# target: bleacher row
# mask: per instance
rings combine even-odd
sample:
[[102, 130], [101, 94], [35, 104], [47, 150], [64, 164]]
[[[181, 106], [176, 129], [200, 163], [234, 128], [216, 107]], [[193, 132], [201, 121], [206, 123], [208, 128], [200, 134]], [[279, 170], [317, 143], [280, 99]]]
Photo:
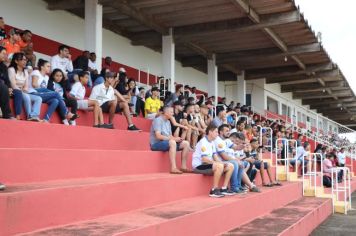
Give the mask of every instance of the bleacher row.
[[[206, 193], [211, 184], [211, 177], [193, 174], [173, 175], [168, 174], [169, 164], [167, 153], [151, 151], [149, 145], [149, 132], [152, 121], [142, 118], [133, 118], [135, 124], [144, 131], [140, 133], [128, 132], [124, 116], [116, 114], [114, 122], [115, 130], [94, 129], [86, 126], [92, 126], [92, 116], [86, 112], [80, 112], [76, 127], [67, 127], [62, 125], [58, 115], [53, 116], [52, 124], [35, 123], [9, 120], [0, 120], [0, 130], [4, 137], [0, 143], [0, 180], [9, 185], [5, 192], [0, 193], [0, 235], [149, 235], [215, 235], [219, 234], [236, 235], [256, 234], [261, 235], [307, 235], [332, 213], [331, 199], [307, 198], [302, 196], [302, 183], [298, 180], [294, 182], [284, 182], [281, 187], [263, 188], [261, 193], [251, 193], [217, 200], [208, 198]], [[261, 179], [257, 176], [256, 184], [261, 185]], [[352, 189], [356, 190], [356, 182], [352, 181]], [[269, 159], [269, 153], [265, 152], [264, 158]], [[46, 109], [46, 105], [42, 105], [42, 113]], [[276, 227], [275, 222], [284, 222]], [[188, 162], [191, 169], [191, 156]]]

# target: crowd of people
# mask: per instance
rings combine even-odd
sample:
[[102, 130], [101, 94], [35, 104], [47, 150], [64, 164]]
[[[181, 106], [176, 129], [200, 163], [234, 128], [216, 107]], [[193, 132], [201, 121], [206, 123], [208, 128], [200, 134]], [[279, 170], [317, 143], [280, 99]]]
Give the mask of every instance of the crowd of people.
[[[302, 171], [309, 172], [313, 170], [315, 163], [324, 167], [324, 175], [328, 176], [332, 167], [337, 166], [345, 166], [345, 148], [338, 150], [318, 144], [315, 150], [311, 150], [311, 144], [305, 135], [296, 133], [292, 127], [281, 120], [275, 121], [267, 120], [252, 112], [247, 106], [231, 103], [227, 105], [224, 98], [215, 106], [213, 96], [203, 103], [191, 94], [195, 94], [185, 87], [178, 85], [175, 93], [169, 95], [162, 99], [151, 113], [153, 121], [150, 132], [150, 145], [152, 151], [169, 151], [170, 169], [170, 174], [196, 173], [208, 175], [213, 175], [213, 182], [209, 197], [221, 197], [229, 195], [242, 194], [248, 191], [257, 192], [261, 191], [253, 183], [258, 172], [261, 176], [262, 186], [267, 187], [282, 185], [274, 179], [270, 162], [262, 158], [264, 152], [277, 152], [278, 164], [284, 164], [288, 159], [288, 163], [301, 177]], [[159, 101], [159, 88], [153, 87], [150, 99]], [[189, 150], [193, 152], [193, 156], [191, 165], [193, 169], [189, 171], [187, 161]], [[181, 150], [181, 168], [176, 167], [176, 152]], [[223, 178], [223, 184], [219, 188], [220, 178]], [[337, 178], [342, 179], [342, 171]], [[310, 153], [318, 153], [321, 155], [314, 155]]]
[[[28, 30], [20, 31], [12, 28], [7, 35], [4, 29], [4, 19], [0, 17], [0, 108], [4, 119], [20, 120], [23, 107], [28, 121], [49, 123], [54, 113], [58, 112], [63, 124], [75, 126], [79, 118], [78, 110], [92, 111], [95, 128], [113, 129], [115, 114], [120, 112], [126, 117], [129, 131], [141, 131], [132, 122], [132, 116], [142, 116], [152, 120], [150, 135], [150, 146], [153, 151], [169, 151], [170, 173], [177, 174], [194, 172], [213, 176], [213, 183], [209, 194], [212, 198], [245, 193], [249, 191], [260, 192], [254, 181], [257, 174], [260, 173], [263, 187], [271, 187], [281, 185], [273, 177], [271, 164], [262, 158], [264, 152], [278, 150], [279, 158], [290, 159], [289, 164], [297, 169], [304, 162], [306, 171], [310, 171], [313, 163], [310, 154], [310, 143], [304, 142], [305, 138], [301, 133], [295, 141], [286, 142], [282, 139], [294, 139], [294, 129], [281, 120], [277, 121], [263, 119], [247, 106], [232, 102], [227, 104], [225, 97], [216, 104], [214, 95], [204, 100], [204, 96], [198, 97], [195, 87], [177, 85], [173, 94], [156, 85], [147, 91], [142, 87], [138, 87], [134, 79], [128, 77], [124, 68], [120, 68], [116, 73], [112, 67], [112, 58], [106, 57], [99, 73], [94, 52], [85, 51], [73, 61], [68, 45], [60, 45], [57, 54], [52, 56], [51, 60], [37, 59], [33, 52], [32, 32]], [[345, 165], [344, 158], [333, 150], [318, 146], [317, 152], [321, 152], [324, 158], [325, 170], [334, 165]], [[193, 152], [192, 166], [194, 170], [189, 170], [187, 161], [189, 152]], [[176, 152], [181, 150], [181, 169], [176, 166]], [[48, 106], [45, 116], [40, 117], [41, 106], [45, 102]], [[13, 98], [14, 107], [13, 112], [10, 105], [10, 98]], [[103, 113], [108, 113], [108, 122], [104, 121]], [[223, 178], [223, 185], [219, 188], [220, 178]], [[332, 161], [332, 153], [337, 163]], [[6, 188], [1, 183], [0, 190]], [[86, 96], [88, 89], [91, 95]]]

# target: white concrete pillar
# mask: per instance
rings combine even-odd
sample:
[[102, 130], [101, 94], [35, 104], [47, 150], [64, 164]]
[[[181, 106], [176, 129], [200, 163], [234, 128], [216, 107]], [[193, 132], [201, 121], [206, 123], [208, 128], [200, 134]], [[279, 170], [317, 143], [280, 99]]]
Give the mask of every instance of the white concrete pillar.
[[102, 5], [98, 4], [98, 0], [85, 0], [85, 50], [89, 50], [91, 52], [95, 52], [97, 57], [96, 62], [99, 73], [102, 65], [102, 27], [103, 9]]
[[174, 29], [170, 28], [169, 33], [169, 35], [163, 35], [162, 38], [162, 59], [163, 71], [163, 75], [166, 79], [170, 79], [170, 88], [171, 92], [175, 92], [175, 85], [174, 87], [175, 81], [175, 47], [173, 35], [173, 30]]
[[241, 103], [241, 105], [245, 105], [246, 103], [246, 88], [245, 73], [243, 70], [240, 75], [237, 76], [237, 102]]
[[208, 59], [207, 63], [208, 69], [208, 96], [215, 96], [215, 105], [217, 105], [218, 97], [218, 69], [216, 65], [216, 58], [215, 54], [213, 54], [211, 59]]

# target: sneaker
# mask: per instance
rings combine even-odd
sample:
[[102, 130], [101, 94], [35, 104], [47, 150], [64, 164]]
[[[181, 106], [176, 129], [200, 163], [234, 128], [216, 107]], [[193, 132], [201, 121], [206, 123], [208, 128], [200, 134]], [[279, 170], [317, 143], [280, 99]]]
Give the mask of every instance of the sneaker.
[[63, 119], [65, 120], [62, 120], [62, 123], [67, 126], [69, 126], [69, 123], [67, 119]]
[[111, 124], [104, 124], [106, 123], [99, 125], [100, 128], [111, 129], [113, 129], [113, 125]]
[[255, 192], [259, 193], [261, 191], [255, 186], [253, 186], [250, 190], [251, 192]]
[[93, 125], [94, 128], [101, 128], [101, 125], [99, 124], [97, 125]]
[[243, 186], [239, 189], [243, 191], [248, 191], [250, 189], [246, 186]]
[[4, 184], [0, 183], [0, 191], [3, 190], [7, 189], [6, 188], [6, 186]]
[[223, 189], [220, 189], [221, 194], [228, 196], [232, 196], [237, 194], [237, 193], [227, 188], [225, 189], [221, 188]]
[[70, 119], [69, 124], [72, 126], [76, 126], [76, 121], [71, 121]]
[[31, 117], [27, 119], [27, 121], [31, 121], [40, 122], [41, 120], [37, 117]]
[[222, 194], [219, 189], [212, 189], [209, 194], [210, 197], [219, 198], [226, 196]]
[[139, 132], [143, 130], [138, 129], [135, 125], [131, 125], [133, 126], [129, 126], [128, 129], [130, 131], [139, 131]]

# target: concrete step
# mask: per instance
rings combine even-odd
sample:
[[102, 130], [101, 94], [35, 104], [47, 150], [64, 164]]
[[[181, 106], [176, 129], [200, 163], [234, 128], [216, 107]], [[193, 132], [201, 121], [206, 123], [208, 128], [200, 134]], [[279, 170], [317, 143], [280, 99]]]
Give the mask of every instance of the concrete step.
[[[117, 150], [101, 150], [79, 149], [52, 149], [26, 148], [22, 149], [8, 148], [0, 148], [0, 180], [8, 184], [37, 182], [55, 180], [80, 178], [113, 176], [158, 173], [163, 172], [168, 173], [170, 168], [168, 152], [137, 151]], [[181, 152], [177, 152], [177, 164], [181, 167]], [[188, 168], [191, 168], [191, 154], [190, 152], [188, 160]]]
[[250, 221], [259, 215], [265, 214], [277, 208], [300, 198], [301, 196], [301, 183], [289, 183], [279, 187], [264, 189], [262, 193], [252, 193], [244, 195], [239, 195], [217, 199], [210, 198], [206, 195], [187, 199], [179, 201], [121, 214], [117, 214], [86, 221], [60, 226], [62, 227], [49, 228], [29, 233], [24, 235], [40, 236], [41, 235], [51, 235], [72, 236], [81, 234], [86, 235], [103, 235], [107, 236], [120, 235], [165, 235], [190, 235], [194, 236], [207, 235], [215, 235], [232, 228], [238, 224], [242, 225], [246, 222]]
[[6, 137], [0, 143], [0, 148], [28, 148], [77, 149], [87, 149], [126, 150], [150, 150], [149, 141], [149, 133], [145, 132], [130, 132], [130, 131], [114, 129], [115, 130], [92, 128], [94, 127], [77, 126], [75, 127], [56, 124], [36, 123], [32, 122], [6, 120], [0, 119], [0, 134], [6, 134]]
[[231, 235], [266, 235], [271, 236], [275, 235], [284, 236], [295, 236], [308, 235], [329, 216], [332, 214], [332, 207], [331, 200], [329, 199], [307, 198], [305, 197], [292, 202], [287, 205], [277, 209], [261, 217], [259, 217], [248, 223], [240, 227], [235, 228], [223, 234], [224, 236]]

